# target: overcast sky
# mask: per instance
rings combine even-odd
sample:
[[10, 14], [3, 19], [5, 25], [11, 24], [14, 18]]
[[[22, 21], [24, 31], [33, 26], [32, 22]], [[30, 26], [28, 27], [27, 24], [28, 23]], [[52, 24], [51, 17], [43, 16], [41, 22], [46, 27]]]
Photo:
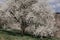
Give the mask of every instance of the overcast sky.
[[50, 0], [50, 4], [53, 8], [53, 10], [54, 8], [56, 12], [60, 12], [60, 0]]
[[[50, 4], [56, 12], [60, 12], [60, 0], [50, 0], [49, 4], [50, 2]], [[5, 3], [5, 0], [0, 0], [0, 4], [1, 4]]]
[[0, 3], [4, 3], [6, 1], [4, 0], [0, 0]]

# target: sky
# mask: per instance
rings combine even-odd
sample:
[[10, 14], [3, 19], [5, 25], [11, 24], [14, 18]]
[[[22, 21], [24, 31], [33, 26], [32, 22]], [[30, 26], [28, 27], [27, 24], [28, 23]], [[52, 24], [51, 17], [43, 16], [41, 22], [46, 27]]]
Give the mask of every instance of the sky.
[[5, 0], [0, 0], [0, 3], [5, 3]]
[[49, 4], [50, 2], [50, 4], [56, 12], [60, 12], [60, 0], [50, 0]]
[[[60, 0], [49, 0], [49, 3], [53, 8], [56, 12], [60, 12]], [[0, 4], [4, 4], [6, 1], [7, 0], [0, 0]]]

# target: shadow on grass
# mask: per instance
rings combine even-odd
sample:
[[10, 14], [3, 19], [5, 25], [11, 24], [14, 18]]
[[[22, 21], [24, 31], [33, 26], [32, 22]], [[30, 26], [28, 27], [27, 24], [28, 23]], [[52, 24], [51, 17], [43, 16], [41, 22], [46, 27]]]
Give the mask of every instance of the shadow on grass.
[[10, 35], [17, 36], [22, 36], [20, 34], [22, 33], [17, 33], [12, 31], [2, 30], [0, 30], [0, 32]]
[[[29, 34], [26, 34], [26, 33], [22, 35], [21, 33], [13, 32], [12, 31], [0, 30], [0, 33], [4, 33], [8, 35], [17, 36], [21, 37], [26, 36], [39, 39], [42, 37], [38, 36], [37, 37]], [[50, 39], [51, 40], [53, 38], [49, 37], [43, 37], [43, 39]]]

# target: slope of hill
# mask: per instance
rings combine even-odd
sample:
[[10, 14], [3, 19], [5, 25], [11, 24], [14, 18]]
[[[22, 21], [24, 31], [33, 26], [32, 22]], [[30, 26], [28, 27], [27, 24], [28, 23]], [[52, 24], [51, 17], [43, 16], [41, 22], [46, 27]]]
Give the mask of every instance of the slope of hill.
[[21, 36], [20, 34], [16, 34], [16, 36], [14, 33], [5, 31], [0, 31], [0, 40], [60, 40], [59, 38], [52, 38], [48, 37], [46, 38], [34, 37], [27, 35], [25, 35]]

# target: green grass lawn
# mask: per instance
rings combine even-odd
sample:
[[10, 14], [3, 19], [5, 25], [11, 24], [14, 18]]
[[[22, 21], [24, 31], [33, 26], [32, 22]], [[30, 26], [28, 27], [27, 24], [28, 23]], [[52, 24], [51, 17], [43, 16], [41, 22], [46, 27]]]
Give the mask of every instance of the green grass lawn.
[[22, 35], [20, 34], [15, 34], [11, 32], [1, 31], [0, 32], [0, 40], [60, 40], [56, 38], [44, 38], [42, 39], [38, 37], [34, 37], [27, 35], [20, 36]]

